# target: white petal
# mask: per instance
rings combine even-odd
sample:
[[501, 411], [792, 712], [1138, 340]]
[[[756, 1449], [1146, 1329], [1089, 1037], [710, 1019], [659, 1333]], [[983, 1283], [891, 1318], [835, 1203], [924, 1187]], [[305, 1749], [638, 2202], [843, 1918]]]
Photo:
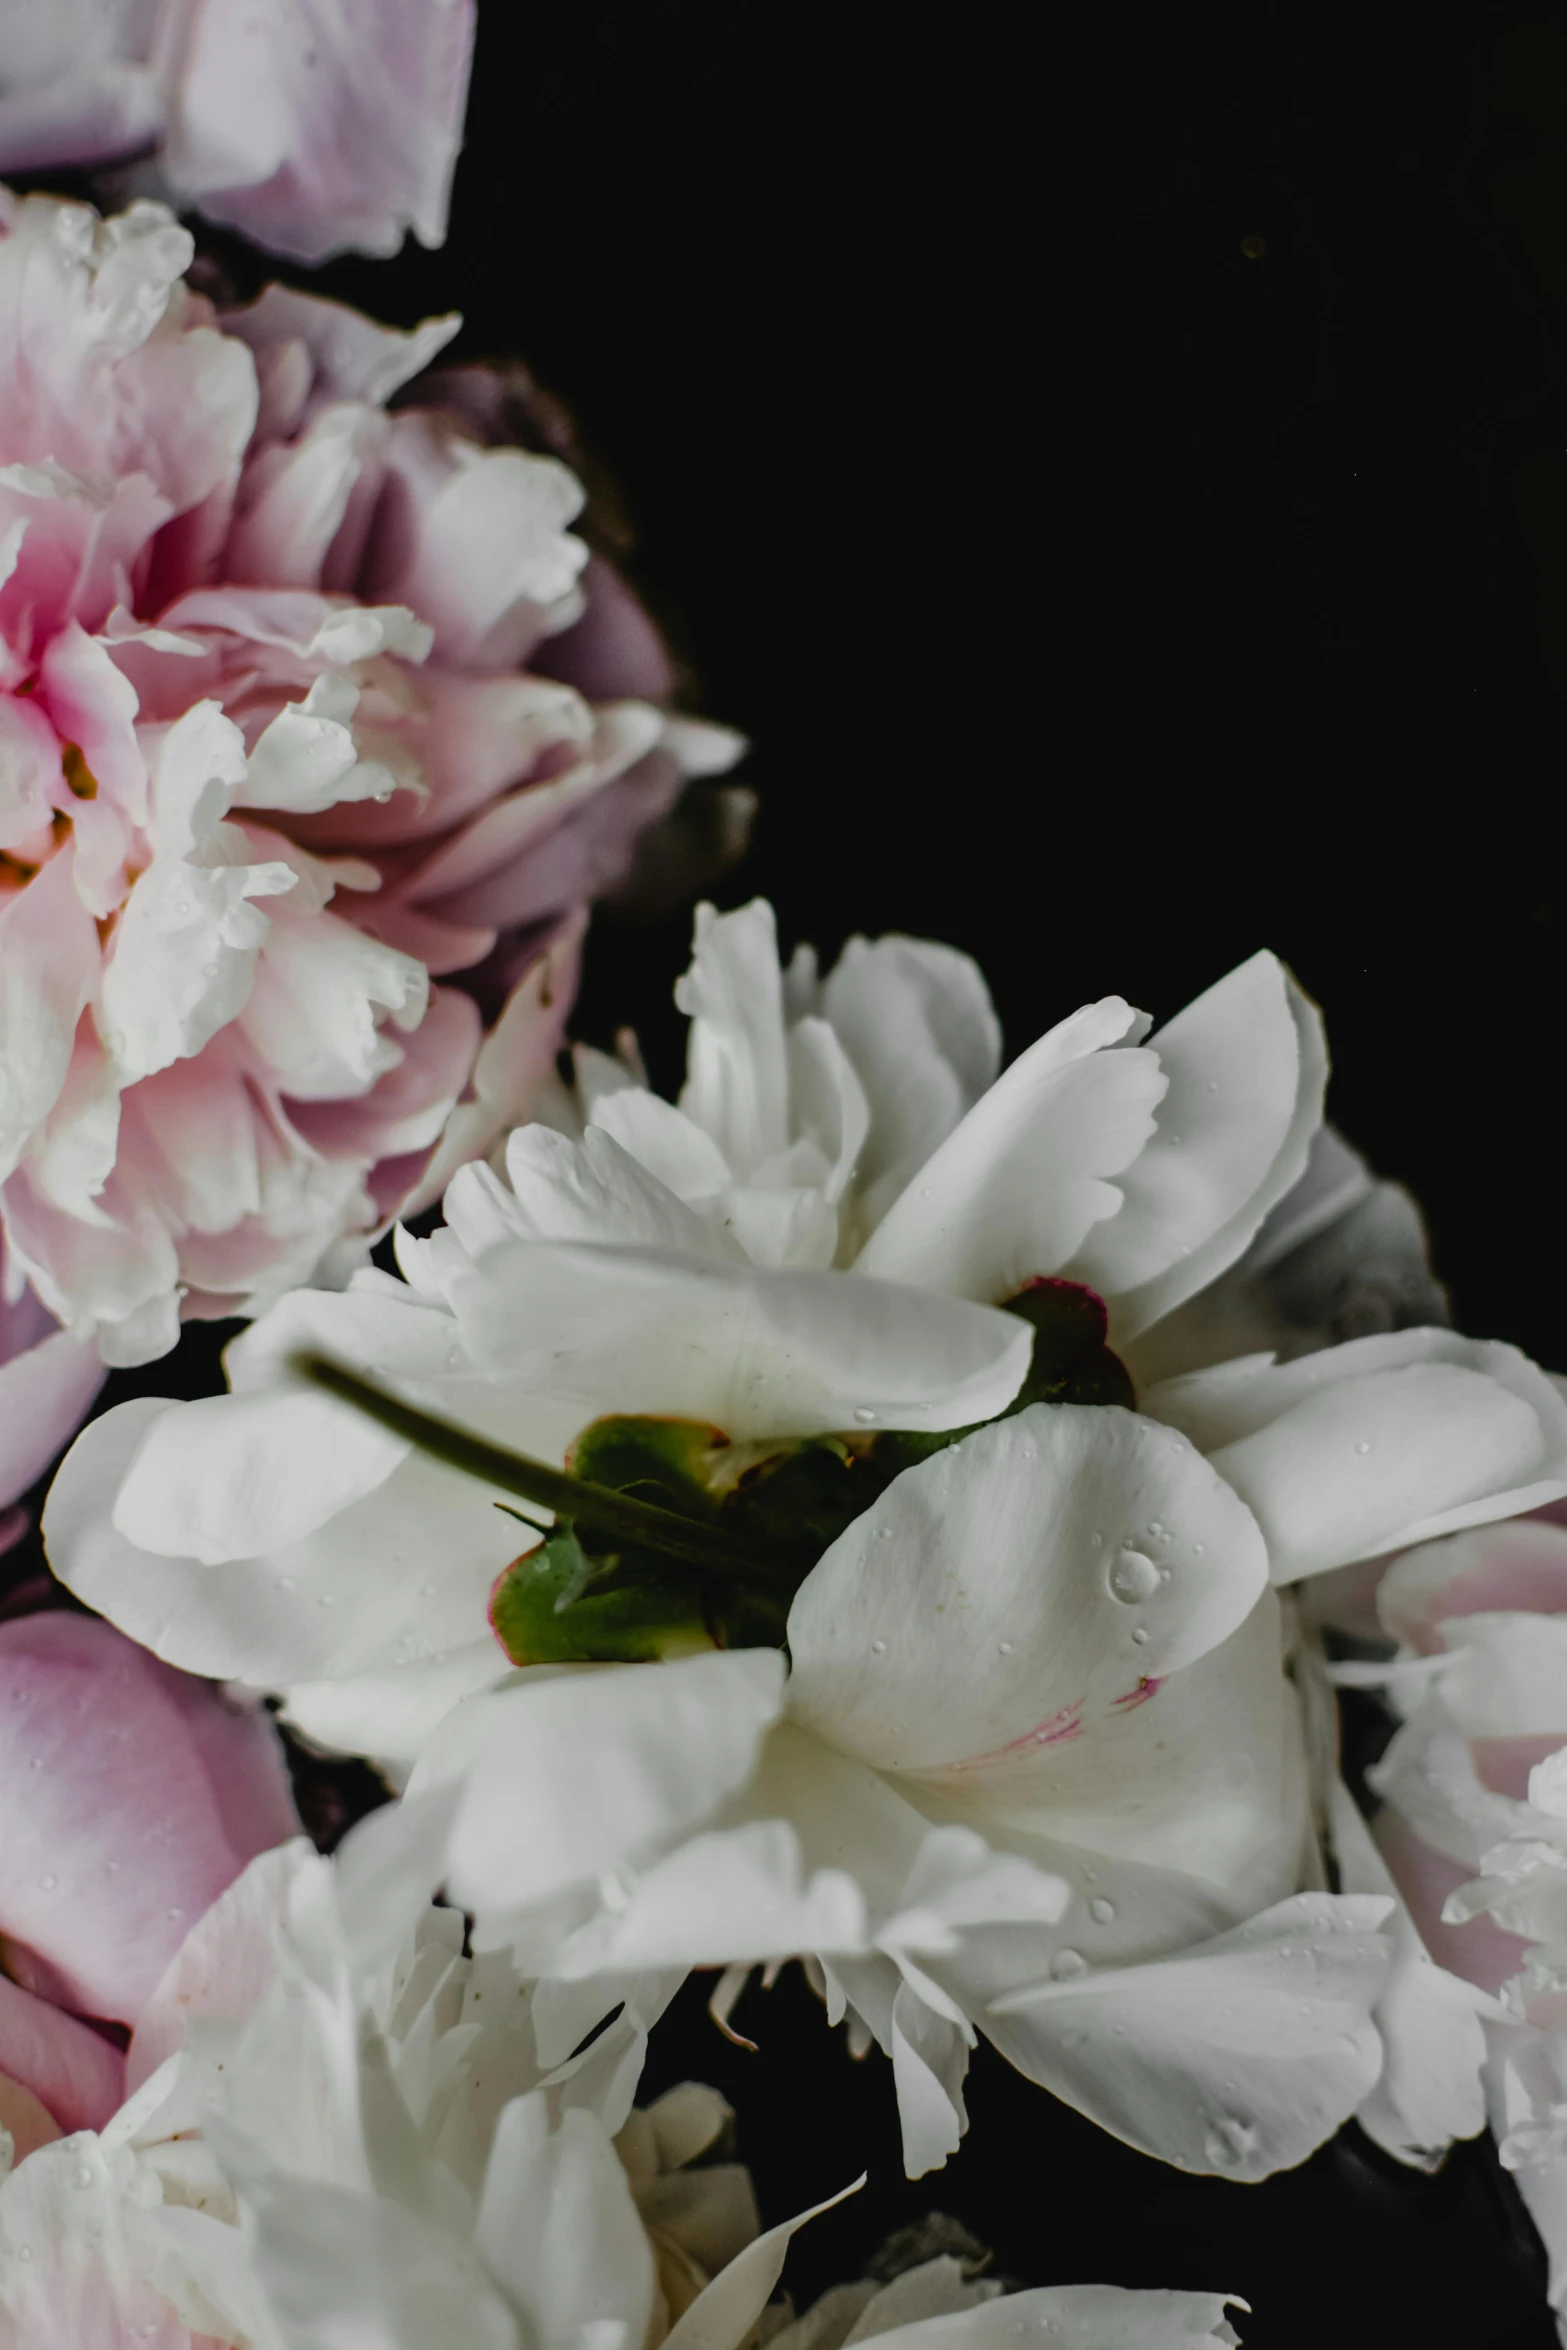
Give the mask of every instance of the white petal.
[[1487, 2047], [1481, 2017], [1500, 2019], [1503, 2010], [1483, 1993], [1437, 1965], [1424, 1946], [1363, 1819], [1342, 1781], [1335, 1780], [1330, 1796], [1331, 1833], [1343, 1892], [1391, 1897], [1395, 1906], [1384, 1930], [1392, 1946], [1388, 1974], [1372, 2012], [1385, 2049], [1381, 2076], [1356, 2116], [1363, 2130], [1396, 2159], [1426, 2171], [1436, 2169], [1452, 2140], [1478, 2135], [1486, 2121], [1483, 2073]]
[[857, 1259], [860, 1271], [1000, 1303], [1037, 1276], [1057, 1273], [1082, 1246], [1091, 1226], [1116, 1212], [1122, 1195], [1108, 1179], [1125, 1171], [1147, 1144], [1166, 1083], [1155, 1056], [1135, 1046], [1110, 1051], [1137, 1026], [1138, 1016], [1119, 998], [1108, 998], [1073, 1015], [1029, 1048], [974, 1107], [891, 1206]]
[[[1239, 2339], [1224, 2314], [1227, 2307], [1248, 2307], [1233, 2295], [1157, 2290], [1129, 2290], [1110, 2285], [1087, 2284], [1045, 2287], [990, 2302], [972, 2312], [922, 2321], [871, 2336], [883, 2350], [1014, 2350], [1019, 2342], [1048, 2344], [1048, 2350], [1233, 2350]], [[787, 2336], [779, 2350], [789, 2350]]]
[[699, 1824], [748, 1778], [781, 1702], [782, 1658], [770, 1651], [742, 1651], [656, 1665], [579, 1670], [521, 1681], [461, 1706], [443, 1727], [409, 1782], [410, 1798], [460, 1777], [464, 1787], [450, 1842], [450, 1884], [454, 1898], [481, 1913], [519, 1909], [591, 1880], [657, 1839], [673, 1837]]
[[599, 2122], [588, 2111], [568, 2110], [552, 2131], [546, 2097], [538, 2092], [512, 2101], [501, 2114], [493, 2140], [474, 2238], [490, 2272], [543, 2350], [576, 2350], [594, 2326], [622, 2328], [626, 2346], [643, 2343], [652, 2321], [656, 2288], [652, 2252], [615, 2150]]
[[631, 1158], [681, 1201], [709, 1200], [728, 1186], [731, 1172], [719, 1148], [708, 1133], [692, 1119], [644, 1088], [629, 1084], [603, 1094], [590, 1111], [588, 1134], [601, 1129]]
[[1032, 1333], [1019, 1319], [917, 1290], [829, 1273], [753, 1270], [647, 1249], [511, 1244], [450, 1275], [449, 1294], [473, 1359], [579, 1413], [575, 1426], [608, 1411], [660, 1413], [709, 1421], [737, 1440], [879, 1426], [942, 1430], [990, 1417], [1011, 1400], [1024, 1374]]
[[715, 1141], [729, 1167], [741, 1180], [790, 1140], [787, 1053], [775, 922], [771, 907], [761, 899], [723, 917], [705, 903], [696, 910], [693, 962], [676, 987], [677, 1006], [691, 1017], [687, 1079], [679, 1100], [680, 1110]]
[[1266, 1583], [1266, 1560], [1254, 1521], [1189, 1445], [1119, 1407], [1038, 1406], [977, 1433], [905, 1474], [831, 1548], [798, 1591], [790, 1616], [790, 1716], [878, 1767], [918, 1772], [1034, 1754], [1073, 1721], [1112, 1713], [1143, 1680], [1168, 1675], [1213, 1648], [1244, 1620]]
[[1112, 1301], [1111, 1344], [1124, 1343], [1205, 1286], [1242, 1253], [1266, 1215], [1294, 1185], [1304, 1169], [1310, 1137], [1320, 1121], [1327, 1060], [1319, 1016], [1273, 955], [1261, 952], [1210, 989], [1149, 1040], [1168, 1083], [1153, 1136], [1121, 1180], [1122, 1204], [1117, 1214], [1092, 1227], [1069, 1273]]
[[892, 935], [872, 942], [852, 937], [822, 989], [822, 1009], [857, 1071], [870, 1111], [870, 1132], [858, 1167], [865, 1227], [869, 1229], [996, 1079], [1000, 1062], [1001, 1032], [982, 974], [970, 958], [938, 943]]
[[173, 1405], [150, 1425], [111, 1505], [114, 1527], [138, 1548], [170, 1556], [191, 1556], [211, 1565], [272, 1550], [297, 1540], [381, 1485], [409, 1452], [406, 1443], [346, 1406], [304, 1389], [212, 1397]]
[[[373, 2311], [377, 2350], [433, 2350], [434, 2344], [462, 2344], [465, 2350], [522, 2350], [521, 2335], [505, 2305], [471, 2257], [395, 2201], [322, 2179], [269, 2174], [247, 2181], [245, 2200], [255, 2220], [255, 2263], [281, 2343], [289, 2350], [325, 2350], [362, 2339], [366, 2316]], [[225, 2167], [233, 2161], [225, 2141]]]
[[1258, 1356], [1161, 1383], [1142, 1394], [1142, 1409], [1186, 1431], [1251, 1505], [1268, 1539], [1273, 1579], [1280, 1583], [1538, 1506], [1567, 1492], [1567, 1409], [1547, 1378], [1513, 1348], [1438, 1330], [1415, 1330], [1346, 1343], [1280, 1366]]
[[782, 2273], [789, 2242], [799, 2229], [865, 2184], [863, 2176], [832, 2197], [757, 2237], [698, 2297], [666, 2336], [661, 2350], [740, 2350], [767, 2304]]
[[1307, 1894], [1287, 1900], [1231, 1933], [1148, 1966], [1094, 1973], [1012, 1994], [992, 2008], [984, 2028], [1018, 2069], [1130, 2144], [1186, 2170], [1248, 2181], [1302, 2160], [1359, 2106], [1379, 2074], [1382, 2047], [1369, 2017], [1387, 1965], [1388, 1944], [1375, 1929], [1389, 1908], [1386, 1901]]
[[[738, 1245], [684, 1203], [689, 1195], [669, 1178], [694, 1171], [657, 1145], [673, 1141], [657, 1111], [704, 1144], [707, 1138], [650, 1094], [627, 1088], [599, 1105], [606, 1114], [620, 1101], [653, 1105], [655, 1115], [627, 1119], [598, 1116], [579, 1142], [538, 1124], [513, 1133], [507, 1147], [507, 1171], [514, 1199], [507, 1218], [512, 1235], [524, 1239], [609, 1242], [641, 1248], [661, 1248], [743, 1262]], [[465, 1198], [448, 1201], [447, 1216], [473, 1254], [484, 1244], [468, 1225]], [[720, 1162], [719, 1183], [727, 1179]]]

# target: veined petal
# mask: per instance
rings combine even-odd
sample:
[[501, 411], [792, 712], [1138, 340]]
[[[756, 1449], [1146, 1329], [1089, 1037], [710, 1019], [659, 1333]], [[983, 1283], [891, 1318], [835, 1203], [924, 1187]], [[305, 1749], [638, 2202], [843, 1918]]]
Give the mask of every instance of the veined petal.
[[886, 1213], [857, 1258], [857, 1270], [995, 1303], [1014, 1295], [1037, 1275], [1055, 1273], [1080, 1250], [1091, 1226], [1116, 1212], [1122, 1195], [1110, 1180], [1131, 1166], [1154, 1132], [1154, 1112], [1167, 1087], [1156, 1056], [1134, 1045], [1114, 1051], [1138, 1024], [1139, 1015], [1114, 996], [1072, 1015], [1028, 1049], [969, 1112]]

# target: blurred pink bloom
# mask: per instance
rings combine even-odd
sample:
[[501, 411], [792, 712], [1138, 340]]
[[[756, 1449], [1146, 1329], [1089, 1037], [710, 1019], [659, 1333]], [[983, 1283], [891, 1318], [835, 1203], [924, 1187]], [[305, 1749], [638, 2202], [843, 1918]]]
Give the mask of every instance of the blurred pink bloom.
[[1390, 1672], [1391, 1695], [1406, 1719], [1369, 1780], [1386, 1805], [1373, 1825], [1377, 1841], [1427, 1948], [1442, 1966], [1493, 1993], [1520, 1973], [1527, 1945], [1485, 1912], [1445, 1917], [1448, 1899], [1477, 1875], [1489, 1850], [1537, 1825], [1529, 1800], [1531, 1770], [1567, 1744], [1567, 1538], [1559, 1506], [1422, 1545], [1386, 1564], [1374, 1592], [1380, 1629], [1399, 1641], [1402, 1660]]
[[395, 254], [409, 228], [429, 248], [444, 242], [452, 173], [461, 138], [474, 30], [474, 0], [273, 0], [265, 9], [245, 0], [0, 0], [0, 172], [100, 165], [154, 151], [159, 192], [294, 259], [312, 264], [342, 250]]
[[0, 1286], [0, 1553], [11, 1547], [26, 1528], [26, 1513], [16, 1504], [75, 1433], [101, 1385], [105, 1370], [93, 1344], [68, 1334], [29, 1289], [10, 1302]]
[[[546, 637], [592, 621], [584, 547], [568, 530], [582, 491], [556, 459], [479, 443], [442, 414], [384, 404], [454, 331], [451, 319], [397, 335], [342, 307], [278, 289], [223, 321], [181, 282], [191, 241], [159, 205], [141, 204], [105, 223], [87, 208], [35, 197], [0, 211], [0, 1193], [9, 1261], [59, 1320], [113, 1364], [146, 1361], [174, 1344], [179, 1316], [253, 1312], [298, 1283], [342, 1278], [417, 1185], [473, 1070], [482, 1024], [471, 994], [430, 982], [494, 960], [515, 980], [553, 939], [556, 958], [528, 1037], [512, 1032], [478, 1079], [490, 1122], [516, 1123], [527, 1103], [507, 1093], [547, 1064], [570, 998], [582, 908], [626, 871], [638, 832], [672, 802], [685, 776], [722, 770], [738, 741], [631, 696], [597, 700], [522, 667]], [[624, 613], [607, 622], [594, 677], [614, 679]], [[619, 665], [647, 681], [645, 648], [628, 647]]]
[[0, 1778], [7, 1790], [0, 1827], [0, 2123], [18, 2137], [17, 2157], [60, 2134], [102, 2126], [124, 2095], [123, 2037], [94, 2027], [135, 2025], [196, 1922], [256, 1855], [299, 1833], [280, 1745], [266, 1714], [229, 1702], [211, 1685], [172, 1670], [96, 1619], [48, 1611], [0, 1624]]

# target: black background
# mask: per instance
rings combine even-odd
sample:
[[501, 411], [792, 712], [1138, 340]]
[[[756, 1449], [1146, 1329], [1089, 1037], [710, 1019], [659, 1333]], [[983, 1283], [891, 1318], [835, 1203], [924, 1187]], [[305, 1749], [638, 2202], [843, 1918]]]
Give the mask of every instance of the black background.
[[[1327, 1009], [1338, 1122], [1423, 1198], [1462, 1323], [1567, 1365], [1560, 1202], [1561, 753], [1567, 705], [1567, 8], [1287, 4], [1133, 11], [901, 10], [678, 0], [541, 9], [483, 0], [469, 132], [445, 251], [333, 266], [316, 281], [396, 322], [462, 307], [461, 356], [519, 355], [568, 403], [638, 530], [632, 568], [690, 663], [692, 703], [747, 730], [762, 821], [723, 902], [766, 891], [788, 940], [897, 928], [949, 938], [983, 961], [1014, 1049], [1076, 1004], [1113, 988], [1164, 1015], [1261, 943], [1280, 949]], [[1463, 2148], [1434, 2180], [1403, 2173], [1351, 2130], [1299, 2171], [1255, 2189], [1186, 2178], [1129, 2154], [979, 2053], [966, 2148], [936, 2180], [901, 2181], [887, 2067], [851, 2067], [793, 1971], [739, 2013], [761, 2052], [734, 2052], [707, 2026], [695, 1984], [654, 2043], [653, 2086], [696, 2072], [734, 2095], [769, 2220], [872, 2168], [868, 2191], [799, 2239], [789, 2276], [800, 2293], [852, 2272], [889, 2226], [934, 2204], [961, 2215], [1020, 2279], [1229, 2287], [1253, 2302], [1246, 2350], [1409, 2345], [1550, 2350], [1541, 2257], [1486, 2147]], [[578, 1027], [599, 1041], [632, 1019], [668, 1083], [680, 1044], [668, 990], [685, 957], [686, 916], [598, 924]]]

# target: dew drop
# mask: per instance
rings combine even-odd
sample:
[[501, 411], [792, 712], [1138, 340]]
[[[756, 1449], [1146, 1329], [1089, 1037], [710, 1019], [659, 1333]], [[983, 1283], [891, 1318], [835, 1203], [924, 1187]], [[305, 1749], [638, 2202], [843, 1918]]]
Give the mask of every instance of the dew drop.
[[94, 2182], [94, 2172], [90, 2165], [84, 2164], [77, 2168], [73, 2174], [73, 2184], [79, 2190], [89, 2189]]
[[1159, 1572], [1155, 1563], [1142, 1552], [1126, 1547], [1118, 1552], [1109, 1570], [1107, 1581], [1110, 1593], [1119, 1602], [1129, 1605], [1148, 1599], [1159, 1585]]
[[293, 1591], [296, 1587], [296, 1579], [289, 1576], [279, 1576], [276, 1580], [276, 1588], [282, 1591]]
[[1015, 1653], [1015, 1644], [1009, 1641], [1004, 1641], [998, 1644], [998, 1655], [1010, 1655]]
[[1053, 1978], [1057, 1980], [1075, 1979], [1088, 1971], [1087, 1962], [1079, 1951], [1070, 1947], [1063, 1947], [1056, 1952], [1052, 1958], [1050, 1971]]
[[868, 1426], [874, 1424], [877, 1418], [877, 1412], [869, 1407], [856, 1407], [853, 1416], [857, 1424]]
[[30, 2244], [25, 2243], [18, 2246], [18, 2258], [25, 2263], [31, 2262], [33, 2258], [33, 2249]]
[[1061, 2033], [1061, 2047], [1066, 2050], [1074, 2049], [1082, 2045], [1088, 2037], [1086, 2030], [1080, 2027], [1073, 2027]]
[[1354, 1449], [1357, 1455], [1368, 1455], [1372, 1448], [1371, 1443], [1366, 1440], [1358, 1440], [1355, 1445]]
[[881, 1638], [871, 1642], [871, 1652], [876, 1655], [886, 1654], [888, 1643]]
[[55, 1889], [57, 1882], [57, 1878], [53, 1873], [43, 1875], [38, 1881], [40, 1888], [46, 1892]]
[[1092, 1899], [1089, 1904], [1089, 1913], [1095, 1922], [1103, 1925], [1111, 1922], [1116, 1915], [1114, 1902], [1105, 1897], [1099, 1896]]
[[44, 1767], [44, 1758], [40, 1757], [35, 1757], [30, 1760], [29, 1767], [32, 1771], [41, 1771]]
[[1208, 2159], [1219, 2167], [1230, 2169], [1244, 2163], [1257, 2147], [1258, 2133], [1255, 2127], [1233, 2117], [1223, 2117], [1214, 2124], [1205, 2137], [1204, 2150]]
[[1132, 1631], [1131, 1638], [1134, 1643], [1140, 1645], [1146, 1644], [1149, 1638], [1149, 1634], [1145, 1627], [1138, 1626]]
[[335, 1604], [335, 1595], [328, 1593], [320, 1593], [317, 1598], [317, 1605], [323, 1608], [329, 1608]]

